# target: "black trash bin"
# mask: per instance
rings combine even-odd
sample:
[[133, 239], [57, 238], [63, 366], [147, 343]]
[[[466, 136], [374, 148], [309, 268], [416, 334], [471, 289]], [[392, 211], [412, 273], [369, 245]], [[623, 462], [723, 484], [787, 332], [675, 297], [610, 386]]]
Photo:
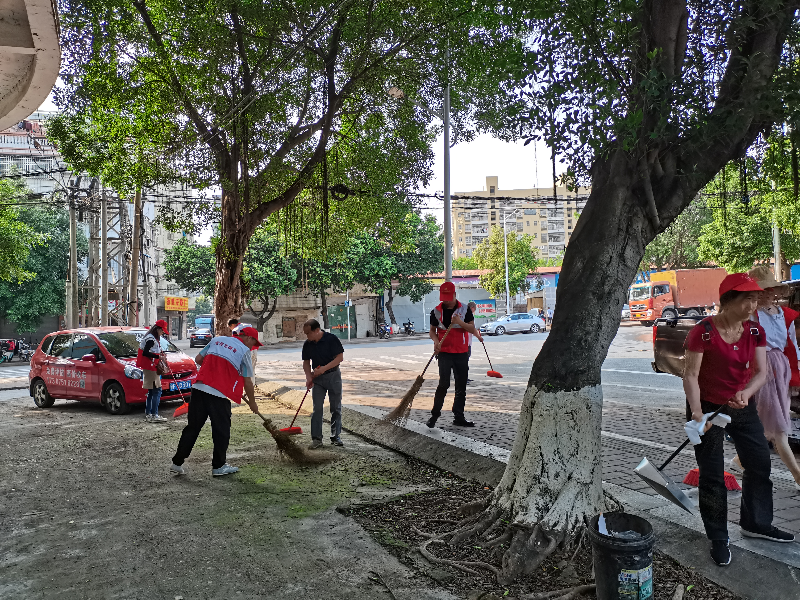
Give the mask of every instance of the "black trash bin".
[[592, 546], [596, 586], [596, 596], [598, 600], [650, 600], [653, 596], [653, 577], [652, 562], [654, 539], [653, 529], [649, 522], [642, 518], [621, 512], [601, 513], [604, 516], [608, 535], [600, 533], [598, 526], [600, 515], [593, 517], [589, 522], [588, 531]]

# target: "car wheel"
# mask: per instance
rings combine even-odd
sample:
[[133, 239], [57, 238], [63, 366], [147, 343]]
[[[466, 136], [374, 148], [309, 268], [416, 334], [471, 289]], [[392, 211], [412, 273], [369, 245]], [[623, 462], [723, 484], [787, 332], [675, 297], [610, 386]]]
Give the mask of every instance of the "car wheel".
[[671, 309], [667, 309], [663, 311], [662, 312], [662, 317], [668, 320], [672, 320], [677, 319], [678, 315], [677, 312]]
[[695, 317], [700, 316], [700, 312], [695, 309], [691, 309], [686, 312], [686, 316], [693, 317]]
[[50, 408], [54, 403], [55, 399], [48, 392], [45, 382], [39, 378], [34, 384], [33, 389], [33, 399], [37, 407], [42, 408]]
[[503, 335], [506, 331], [504, 327], [502, 326], [498, 326], [495, 330], [495, 335]]
[[540, 326], [537, 324], [535, 323], [531, 325], [530, 330], [531, 333], [538, 333], [540, 330]]
[[194, 346], [194, 345], [191, 341], [190, 343], [190, 348], [193, 348]]
[[130, 405], [126, 403], [124, 390], [119, 383], [114, 382], [107, 385], [103, 391], [102, 400], [108, 412], [113, 415], [121, 415], [130, 412]]

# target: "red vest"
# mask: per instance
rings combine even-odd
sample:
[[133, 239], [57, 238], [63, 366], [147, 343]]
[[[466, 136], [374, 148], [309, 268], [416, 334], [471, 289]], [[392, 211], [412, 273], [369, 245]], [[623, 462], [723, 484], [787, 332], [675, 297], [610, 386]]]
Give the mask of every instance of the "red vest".
[[238, 371], [243, 357], [250, 351], [239, 339], [232, 337], [220, 336], [212, 339], [208, 344], [209, 350], [205, 355], [197, 379], [197, 383], [202, 383], [219, 391], [235, 403], [240, 404], [243, 393], [244, 379]]
[[[152, 333], [145, 335], [140, 343], [139, 349], [137, 355], [136, 366], [143, 369], [151, 371], [156, 371], [159, 360], [159, 357], [153, 359], [144, 356], [143, 352], [147, 341], [152, 339], [155, 343], [150, 353], [159, 354], [161, 347], [159, 342]], [[159, 350], [156, 352], [152, 352], [152, 350]]]
[[[450, 331], [443, 343], [440, 350], [447, 353], [465, 353], [469, 351], [469, 333], [459, 326], [451, 322], [451, 326]], [[442, 303], [441, 303], [433, 309], [438, 322], [436, 331], [439, 341], [443, 339], [447, 329], [443, 324], [443, 318]], [[457, 315], [463, 320], [469, 307], [457, 301], [457, 306], [452, 315]]]

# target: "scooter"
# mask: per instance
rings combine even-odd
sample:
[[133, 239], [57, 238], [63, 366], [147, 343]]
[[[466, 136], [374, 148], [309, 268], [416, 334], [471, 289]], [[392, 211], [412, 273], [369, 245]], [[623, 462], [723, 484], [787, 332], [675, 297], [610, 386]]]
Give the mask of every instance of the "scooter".
[[378, 323], [378, 330], [377, 332], [380, 339], [388, 339], [391, 334], [391, 328], [387, 324], [383, 323]]
[[409, 320], [408, 322], [404, 322], [403, 324], [404, 330], [406, 335], [414, 335], [415, 333], [414, 324], [413, 322]]

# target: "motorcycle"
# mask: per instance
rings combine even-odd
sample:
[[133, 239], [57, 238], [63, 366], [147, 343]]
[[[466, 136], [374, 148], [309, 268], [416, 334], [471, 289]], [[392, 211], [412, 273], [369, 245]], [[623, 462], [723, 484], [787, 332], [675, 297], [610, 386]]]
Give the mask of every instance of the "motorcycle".
[[414, 335], [415, 333], [414, 323], [413, 322], [409, 320], [409, 321], [402, 324], [406, 335]]
[[18, 342], [18, 347], [19, 351], [20, 359], [25, 362], [29, 362], [35, 350], [27, 344], [23, 342]]
[[388, 339], [391, 334], [391, 328], [387, 324], [383, 323], [378, 323], [378, 331], [377, 331], [379, 339]]

